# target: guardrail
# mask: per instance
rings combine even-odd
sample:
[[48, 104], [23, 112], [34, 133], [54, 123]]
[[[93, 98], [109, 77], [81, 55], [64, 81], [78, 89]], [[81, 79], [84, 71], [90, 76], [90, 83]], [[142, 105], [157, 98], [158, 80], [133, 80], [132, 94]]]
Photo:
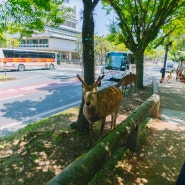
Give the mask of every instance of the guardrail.
[[154, 78], [153, 80], [153, 95], [149, 98], [141, 105], [128, 116], [126, 120], [125, 120], [113, 130], [105, 137], [99, 142], [89, 151], [78, 158], [74, 161], [68, 166], [59, 174], [50, 180], [47, 184], [48, 185], [86, 185], [92, 178], [105, 164], [108, 160], [120, 146], [127, 145], [130, 149], [135, 150], [137, 147], [139, 131], [140, 124], [148, 115], [156, 117], [158, 114], [160, 102], [159, 92], [157, 84]]

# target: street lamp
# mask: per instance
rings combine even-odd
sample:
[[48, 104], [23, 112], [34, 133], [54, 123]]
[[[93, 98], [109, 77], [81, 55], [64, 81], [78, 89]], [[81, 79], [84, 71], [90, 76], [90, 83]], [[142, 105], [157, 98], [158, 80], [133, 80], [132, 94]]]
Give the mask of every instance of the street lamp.
[[169, 42], [166, 46], [165, 56], [164, 61], [164, 66], [163, 64], [164, 72], [162, 74], [162, 81], [164, 79], [165, 75], [166, 67], [166, 63], [169, 49], [172, 45], [172, 42]]

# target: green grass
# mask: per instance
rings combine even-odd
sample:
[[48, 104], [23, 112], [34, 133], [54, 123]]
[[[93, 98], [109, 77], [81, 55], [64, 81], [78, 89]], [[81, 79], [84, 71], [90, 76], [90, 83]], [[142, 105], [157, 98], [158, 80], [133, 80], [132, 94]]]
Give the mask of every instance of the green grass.
[[20, 139], [25, 136], [26, 136], [31, 133], [38, 132], [43, 131], [41, 132], [46, 132], [52, 129], [53, 128], [54, 130], [54, 126], [58, 125], [57, 124], [61, 126], [63, 131], [67, 131], [69, 129], [69, 125], [65, 123], [70, 121], [69, 120], [73, 115], [73, 114], [78, 112], [79, 108], [80, 107], [76, 107], [71, 109], [70, 109], [66, 111], [53, 115], [52, 116], [41, 120], [36, 122], [33, 122], [29, 124], [25, 127], [4, 137], [0, 138], [0, 149], [1, 147], [1, 142], [10, 142], [14, 140], [15, 139]]

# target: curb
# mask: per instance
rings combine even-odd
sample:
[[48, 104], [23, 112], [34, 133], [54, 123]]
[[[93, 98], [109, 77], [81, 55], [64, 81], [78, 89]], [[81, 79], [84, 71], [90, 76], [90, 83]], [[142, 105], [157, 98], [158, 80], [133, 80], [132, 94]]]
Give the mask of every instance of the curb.
[[4, 82], [5, 81], [16, 80], [16, 78], [15, 77], [7, 76], [0, 76], [0, 81]]

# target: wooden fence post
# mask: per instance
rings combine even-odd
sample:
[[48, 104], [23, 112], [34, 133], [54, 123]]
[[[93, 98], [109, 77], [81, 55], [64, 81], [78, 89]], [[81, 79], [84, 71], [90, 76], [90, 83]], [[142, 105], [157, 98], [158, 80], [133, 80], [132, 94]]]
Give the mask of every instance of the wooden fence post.
[[137, 149], [139, 142], [139, 137], [140, 127], [140, 123], [132, 132], [128, 137], [126, 142], [126, 146], [131, 150], [133, 151], [137, 150]]

